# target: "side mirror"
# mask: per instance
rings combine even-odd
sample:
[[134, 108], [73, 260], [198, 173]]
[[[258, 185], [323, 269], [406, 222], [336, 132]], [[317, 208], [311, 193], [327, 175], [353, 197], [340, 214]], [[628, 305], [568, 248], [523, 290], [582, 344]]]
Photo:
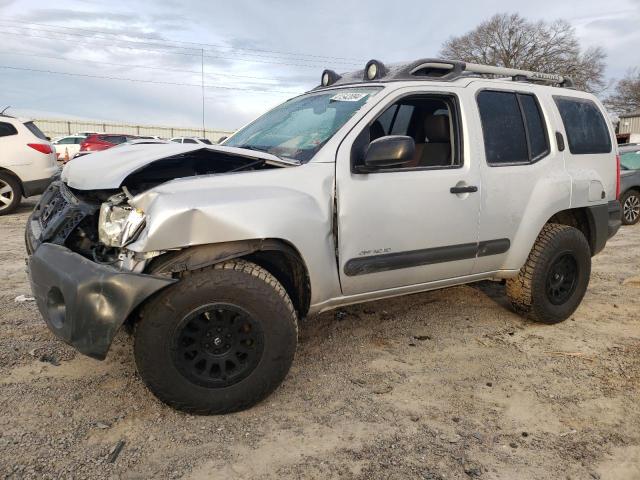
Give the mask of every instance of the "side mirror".
[[415, 142], [410, 136], [388, 135], [377, 139], [370, 143], [365, 153], [364, 164], [365, 170], [373, 170], [386, 167], [399, 167], [409, 162], [413, 159], [415, 151]]

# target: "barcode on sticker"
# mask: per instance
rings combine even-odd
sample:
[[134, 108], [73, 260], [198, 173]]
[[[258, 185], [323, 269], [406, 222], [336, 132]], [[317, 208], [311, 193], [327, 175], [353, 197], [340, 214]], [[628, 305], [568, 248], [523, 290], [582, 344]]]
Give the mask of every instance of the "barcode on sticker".
[[368, 93], [354, 92], [342, 92], [333, 96], [330, 100], [334, 101], [357, 102], [363, 99], [369, 95]]

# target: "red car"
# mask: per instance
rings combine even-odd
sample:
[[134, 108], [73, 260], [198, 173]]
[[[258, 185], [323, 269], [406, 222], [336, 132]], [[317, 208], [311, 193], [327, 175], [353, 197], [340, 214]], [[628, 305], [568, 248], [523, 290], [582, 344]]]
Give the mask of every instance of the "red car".
[[80, 151], [99, 151], [107, 149], [138, 137], [132, 135], [116, 134], [94, 134], [89, 136], [80, 144]]

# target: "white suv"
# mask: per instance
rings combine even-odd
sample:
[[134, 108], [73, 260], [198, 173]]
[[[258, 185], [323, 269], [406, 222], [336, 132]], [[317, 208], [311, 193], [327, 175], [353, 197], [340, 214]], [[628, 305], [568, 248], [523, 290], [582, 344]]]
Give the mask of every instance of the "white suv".
[[199, 144], [212, 145], [212, 143], [209, 139], [201, 137], [174, 137], [169, 140], [174, 143], [191, 144]]
[[13, 212], [19, 204], [22, 198], [40, 194], [47, 188], [53, 177], [59, 170], [55, 149], [41, 130], [31, 121], [12, 117], [0, 114], [0, 216]]
[[[591, 261], [620, 226], [619, 180], [614, 131], [595, 96], [575, 90], [566, 77], [440, 60], [427, 59], [389, 68], [373, 60], [362, 70], [341, 76], [326, 70], [320, 86], [270, 111], [219, 145], [125, 145], [70, 162], [44, 195], [28, 222], [26, 236], [31, 284], [40, 311], [53, 333], [87, 355], [103, 359], [117, 331], [126, 323], [135, 333], [134, 353], [141, 378], [160, 399], [180, 409], [201, 413], [223, 413], [245, 408], [267, 396], [283, 380], [293, 360], [297, 342], [297, 322], [301, 318], [341, 306], [489, 279], [505, 281], [504, 291], [516, 313], [549, 325], [569, 318], [580, 304], [589, 284]], [[480, 76], [488, 73], [508, 78], [490, 79]]]

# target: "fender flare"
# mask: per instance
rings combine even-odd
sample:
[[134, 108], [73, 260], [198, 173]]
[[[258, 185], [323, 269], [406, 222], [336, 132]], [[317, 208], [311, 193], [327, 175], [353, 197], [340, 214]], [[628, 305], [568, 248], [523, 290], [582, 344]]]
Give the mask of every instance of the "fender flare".
[[[285, 241], [277, 239], [254, 239], [193, 246], [166, 253], [151, 260], [145, 269], [145, 273], [152, 275], [178, 275], [184, 272], [202, 269], [232, 259], [243, 257], [260, 265], [270, 271], [283, 285], [289, 294], [300, 316], [305, 316], [310, 306], [311, 292], [310, 279], [306, 263], [295, 247]], [[283, 268], [262, 255], [271, 252], [277, 252], [283, 255], [290, 262], [291, 270], [290, 275], [286, 274]]]

